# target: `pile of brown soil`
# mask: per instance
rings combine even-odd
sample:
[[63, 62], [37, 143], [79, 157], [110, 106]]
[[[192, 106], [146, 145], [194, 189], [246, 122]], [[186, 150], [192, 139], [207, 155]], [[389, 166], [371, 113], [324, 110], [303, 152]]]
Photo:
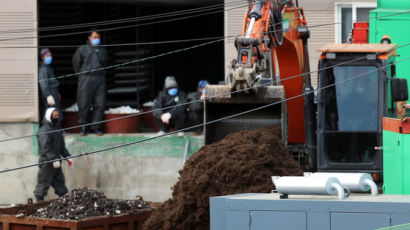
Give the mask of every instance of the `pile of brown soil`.
[[186, 162], [184, 169], [180, 171], [180, 178], [173, 188], [173, 196], [154, 211], [144, 225], [144, 229], [209, 229], [209, 197], [214, 196], [253, 192], [270, 192], [274, 187], [271, 180], [272, 175], [301, 175], [302, 171], [298, 163], [290, 157], [286, 148], [282, 142], [280, 127], [267, 127], [253, 131], [245, 131], [232, 134], [220, 141], [203, 147]]
[[127, 213], [141, 209], [146, 209], [150, 207], [142, 199], [134, 200], [123, 200], [109, 199], [101, 192], [91, 189], [86, 188], [82, 189], [76, 189], [60, 198], [53, 201], [47, 206], [40, 208], [30, 216], [53, 219], [61, 219], [66, 220], [71, 219], [73, 220], [86, 218], [88, 217], [103, 216], [107, 215], [112, 216]]

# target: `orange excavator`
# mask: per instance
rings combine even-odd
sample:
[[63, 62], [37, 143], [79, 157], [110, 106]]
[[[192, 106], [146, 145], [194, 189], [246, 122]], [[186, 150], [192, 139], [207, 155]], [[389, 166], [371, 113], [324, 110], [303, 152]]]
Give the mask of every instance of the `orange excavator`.
[[298, 7], [298, 2], [291, 0], [258, 0], [250, 2], [249, 9], [244, 18], [242, 36], [236, 38], [235, 43], [237, 50], [237, 58], [231, 61], [228, 74], [225, 78], [224, 84], [216, 85], [211, 85], [207, 87], [206, 95], [209, 99], [205, 101], [205, 122], [210, 121], [267, 105], [265, 108], [211, 124], [205, 127], [205, 143], [208, 144], [224, 138], [227, 134], [243, 130], [250, 130], [269, 125], [282, 126], [282, 137], [290, 152], [300, 159], [304, 161], [302, 165], [306, 165], [311, 168], [316, 163], [315, 136], [315, 110], [313, 89], [310, 81], [307, 42], [309, 32], [302, 8]]

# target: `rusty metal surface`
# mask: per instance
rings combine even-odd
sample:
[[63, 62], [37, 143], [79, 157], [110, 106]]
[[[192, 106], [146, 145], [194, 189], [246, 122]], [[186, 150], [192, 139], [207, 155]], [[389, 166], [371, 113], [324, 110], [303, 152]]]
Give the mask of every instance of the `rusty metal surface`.
[[39, 203], [41, 204], [28, 205], [0, 210], [0, 230], [41, 230], [45, 229], [50, 230], [82, 230], [86, 229], [101, 230], [130, 230], [141, 229], [144, 222], [152, 212], [152, 209], [133, 210], [131, 213], [114, 216], [107, 216], [91, 217], [79, 220], [63, 220], [28, 217], [24, 216], [20, 217], [23, 212], [24, 215], [26, 211], [20, 212], [16, 209], [27, 210], [31, 210], [35, 207], [37, 208], [46, 206], [49, 202]]
[[397, 48], [397, 44], [382, 44], [378, 43], [372, 44], [365, 43], [367, 44], [327, 44], [321, 48], [316, 51], [321, 52], [389, 52]]
[[31, 213], [40, 208], [43, 207], [47, 206], [51, 201], [43, 201], [38, 203], [16, 206], [14, 207], [0, 208], [0, 215], [4, 214], [15, 215], [19, 213], [22, 213], [30, 215]]
[[[214, 97], [218, 96], [218, 98], [230, 98], [231, 96], [230, 91], [230, 86], [228, 85], [208, 85], [206, 88], [206, 96], [207, 98]], [[209, 100], [211, 100], [210, 98]]]
[[[271, 103], [285, 99], [285, 92], [283, 86], [273, 86], [261, 87], [255, 88], [255, 90], [249, 94], [239, 93], [230, 94], [229, 86], [212, 85], [212, 86], [207, 88], [206, 95], [208, 97], [215, 97], [207, 99], [205, 103], [210, 103], [233, 104], [264, 104]], [[223, 94], [223, 96], [218, 96]]]

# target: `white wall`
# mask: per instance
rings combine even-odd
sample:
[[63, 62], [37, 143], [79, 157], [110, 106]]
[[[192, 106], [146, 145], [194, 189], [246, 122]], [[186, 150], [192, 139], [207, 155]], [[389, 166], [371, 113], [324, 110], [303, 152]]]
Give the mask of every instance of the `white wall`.
[[[318, 62], [320, 54], [317, 49], [323, 46], [328, 43], [335, 43], [336, 41], [335, 36], [337, 24], [335, 24], [336, 20], [335, 9], [335, 4], [338, 3], [366, 2], [376, 2], [376, 0], [366, 0], [354, 1], [348, 0], [344, 1], [326, 0], [299, 0], [299, 6], [303, 8], [305, 13], [306, 18], [310, 32], [311, 37], [308, 41], [309, 45], [309, 55], [310, 67], [311, 71], [317, 71], [318, 67]], [[317, 73], [311, 73], [312, 83], [315, 88], [317, 85]], [[322, 26], [311, 27], [316, 25], [320, 25]], [[330, 25], [322, 25], [328, 23]]]
[[[8, 47], [37, 46], [37, 33], [35, 29], [37, 26], [37, 0], [1, 0], [0, 3], [0, 122], [29, 122], [38, 121], [38, 85], [37, 80], [38, 52], [36, 48], [5, 48]], [[26, 30], [23, 34], [21, 30]], [[20, 32], [16, 33], [19, 29]]]

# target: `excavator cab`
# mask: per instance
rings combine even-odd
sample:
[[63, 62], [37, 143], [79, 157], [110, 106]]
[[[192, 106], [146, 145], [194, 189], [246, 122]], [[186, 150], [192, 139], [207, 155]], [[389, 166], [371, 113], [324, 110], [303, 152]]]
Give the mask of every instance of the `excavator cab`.
[[382, 117], [396, 116], [396, 101], [407, 100], [402, 93], [400, 97], [399, 87], [407, 89], [407, 82], [395, 78], [395, 67], [396, 45], [392, 44], [330, 44], [318, 50], [323, 53], [319, 62], [318, 87], [319, 91], [317, 95], [317, 120], [318, 124], [317, 137], [317, 161], [318, 171], [363, 171], [374, 173], [381, 178], [382, 166], [382, 149], [377, 147], [382, 146]]

